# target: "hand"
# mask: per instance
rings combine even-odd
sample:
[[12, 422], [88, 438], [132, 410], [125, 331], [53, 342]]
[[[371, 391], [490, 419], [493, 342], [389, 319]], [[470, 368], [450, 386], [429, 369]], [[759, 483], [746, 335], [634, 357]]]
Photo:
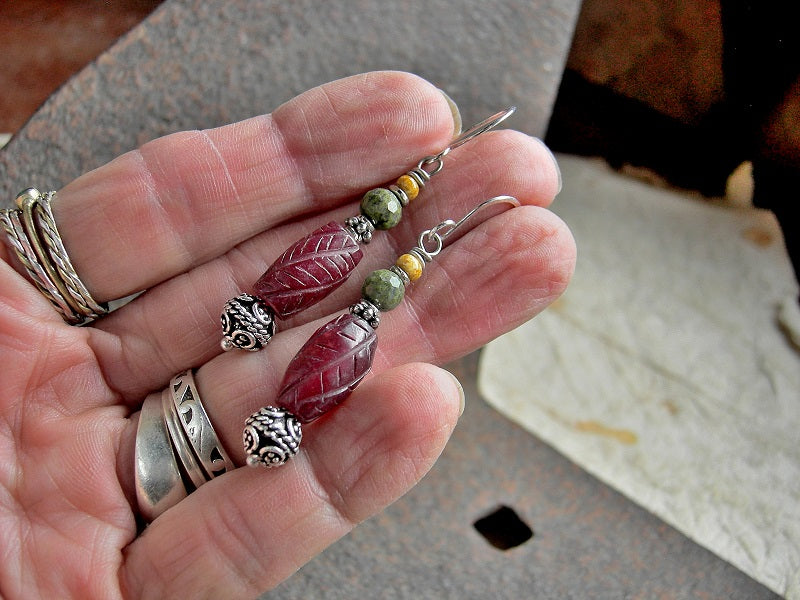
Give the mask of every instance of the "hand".
[[[351, 280], [318, 305], [285, 321], [265, 351], [220, 353], [219, 315], [225, 301], [250, 287], [284, 248], [322, 224], [356, 214], [361, 193], [395, 179], [421, 157], [442, 150], [453, 136], [453, 117], [443, 95], [428, 83], [405, 73], [373, 73], [337, 81], [300, 95], [271, 114], [213, 130], [178, 133], [148, 143], [63, 187], [51, 206], [75, 270], [98, 301], [119, 298], [148, 289], [129, 304], [86, 327], [69, 327], [30, 282], [15, 270], [11, 252], [0, 245], [0, 438], [2, 445], [0, 504], [0, 595], [4, 598], [253, 597], [275, 585], [357, 524], [399, 498], [425, 474], [442, 450], [463, 407], [463, 394], [455, 378], [435, 366], [463, 355], [536, 315], [563, 291], [573, 270], [575, 248], [566, 226], [545, 208], [557, 192], [559, 171], [541, 142], [510, 129], [485, 134], [449, 155], [444, 169], [408, 208], [399, 227], [376, 234]], [[239, 468], [205, 484], [142, 530], [137, 525], [133, 452], [139, 408], [148, 394], [158, 394], [175, 374], [191, 367], [214, 428], [238, 465], [245, 464], [240, 434], [246, 416], [273, 400], [287, 362], [315, 329], [358, 299], [362, 278], [413, 245], [419, 232], [447, 218], [458, 218], [482, 200], [500, 194], [514, 195], [524, 205], [491, 218], [445, 249], [408, 290], [404, 303], [381, 319], [378, 354], [371, 374], [343, 405], [307, 427], [299, 455], [278, 469]]]

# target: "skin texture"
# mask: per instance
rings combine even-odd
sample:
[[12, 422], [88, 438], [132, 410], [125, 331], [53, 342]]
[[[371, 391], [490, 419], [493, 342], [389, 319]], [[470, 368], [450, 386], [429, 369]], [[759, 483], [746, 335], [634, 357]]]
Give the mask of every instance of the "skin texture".
[[[464, 404], [460, 384], [438, 365], [467, 353], [537, 314], [562, 293], [573, 271], [576, 247], [566, 226], [546, 208], [558, 191], [558, 170], [551, 155], [538, 140], [511, 130], [488, 133], [447, 156], [444, 169], [415, 199], [397, 228], [376, 234], [354, 276], [331, 297], [285, 321], [267, 348], [260, 353], [220, 352], [218, 314], [225, 301], [251, 285], [287, 246], [322, 224], [356, 214], [360, 193], [395, 180], [421, 157], [441, 150], [453, 135], [453, 117], [444, 96], [426, 81], [404, 73], [369, 73], [314, 88], [266, 115], [214, 130], [178, 133], [149, 143], [76, 180], [60, 191], [52, 206], [71, 260], [98, 301], [119, 297], [147, 288], [147, 293], [89, 327], [68, 327], [18, 270], [7, 248], [0, 250], [0, 529], [0, 595], [4, 598], [251, 598], [276, 585], [356, 524], [386, 507], [418, 482], [441, 453]], [[240, 440], [243, 418], [274, 399], [287, 364], [313, 331], [358, 298], [364, 275], [388, 265], [415, 243], [417, 233], [447, 218], [458, 218], [483, 199], [500, 194], [515, 195], [524, 206], [492, 216], [444, 250], [408, 290], [403, 304], [383, 317], [373, 371], [345, 403], [306, 428], [301, 453], [286, 466], [272, 470], [241, 468], [205, 485], [142, 530], [137, 525], [133, 473], [133, 447], [139, 408], [147, 395], [159, 392], [176, 372], [193, 367], [207, 412], [236, 463], [244, 464]]]

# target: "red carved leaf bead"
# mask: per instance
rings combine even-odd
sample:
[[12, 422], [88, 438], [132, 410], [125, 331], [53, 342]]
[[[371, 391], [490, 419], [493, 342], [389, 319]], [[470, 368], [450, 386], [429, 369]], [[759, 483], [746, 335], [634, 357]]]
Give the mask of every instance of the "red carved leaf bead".
[[331, 222], [291, 245], [269, 268], [253, 286], [253, 292], [281, 318], [285, 318], [306, 308], [321, 300], [344, 282], [361, 259], [363, 255], [358, 243], [345, 226], [336, 222]]
[[291, 413], [302, 423], [309, 423], [345, 400], [370, 370], [378, 340], [374, 330], [365, 320], [351, 314], [343, 314], [317, 330], [290, 362], [282, 383], [277, 404]]

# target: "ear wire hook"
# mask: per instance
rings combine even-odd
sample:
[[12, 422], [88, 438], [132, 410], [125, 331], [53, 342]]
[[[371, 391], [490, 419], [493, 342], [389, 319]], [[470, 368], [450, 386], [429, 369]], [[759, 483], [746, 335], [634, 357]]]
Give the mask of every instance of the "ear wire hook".
[[[514, 196], [502, 195], [491, 198], [480, 203], [460, 219], [456, 221], [448, 219], [438, 224], [432, 228], [424, 231], [418, 236], [418, 246], [412, 250], [421, 256], [426, 262], [430, 262], [432, 258], [440, 253], [445, 243], [448, 239], [453, 234], [478, 212], [491, 205], [499, 203], [508, 203], [515, 207], [520, 206], [520, 203]], [[430, 244], [432, 241], [435, 246], [431, 249], [426, 248], [426, 242]]]
[[461, 134], [451, 141], [450, 145], [441, 152], [438, 156], [443, 157], [454, 149], [464, 144], [478, 136], [496, 127], [516, 112], [516, 106], [511, 106], [485, 119]]
[[[516, 106], [512, 106], [504, 110], [498, 112], [470, 128], [452, 140], [448, 146], [436, 155], [427, 156], [420, 160], [417, 166], [417, 170], [422, 171], [428, 178], [438, 173], [443, 167], [443, 158], [453, 150], [470, 141], [476, 137], [496, 127], [516, 112]], [[428, 171], [424, 167], [435, 164], [432, 170]]]

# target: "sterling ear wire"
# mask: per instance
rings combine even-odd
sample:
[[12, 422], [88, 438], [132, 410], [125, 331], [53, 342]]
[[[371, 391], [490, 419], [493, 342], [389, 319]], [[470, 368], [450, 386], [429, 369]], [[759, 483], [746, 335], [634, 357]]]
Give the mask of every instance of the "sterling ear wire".
[[288, 248], [253, 285], [252, 293], [244, 293], [226, 302], [221, 316], [223, 339], [221, 344], [224, 351], [236, 348], [257, 351], [267, 344], [275, 332], [275, 316], [284, 319], [320, 301], [343, 283], [347, 279], [363, 256], [358, 242], [369, 244], [375, 229], [390, 229], [399, 223], [403, 209], [414, 199], [429, 180], [443, 169], [443, 159], [453, 150], [498, 125], [513, 114], [516, 108], [511, 107], [484, 120], [457, 137], [440, 153], [421, 159], [415, 168], [402, 175], [389, 188], [378, 188], [368, 191], [361, 200], [359, 216], [347, 218], [343, 224], [331, 222], [317, 229]]
[[380, 321], [380, 311], [388, 311], [398, 306], [403, 299], [405, 288], [422, 275], [425, 264], [439, 254], [448, 238], [478, 211], [492, 204], [503, 202], [519, 207], [519, 202], [511, 196], [498, 196], [483, 202], [458, 221], [447, 220], [420, 234], [417, 246], [400, 256], [392, 267], [375, 271], [366, 278], [362, 288], [362, 299], [351, 306], [348, 312], [332, 320], [315, 332], [289, 363], [274, 406], [264, 407], [246, 419], [243, 437], [248, 466], [281, 466], [297, 453], [302, 436], [302, 424], [311, 422], [344, 401], [359, 384], [371, 368], [378, 341], [375, 331]]

